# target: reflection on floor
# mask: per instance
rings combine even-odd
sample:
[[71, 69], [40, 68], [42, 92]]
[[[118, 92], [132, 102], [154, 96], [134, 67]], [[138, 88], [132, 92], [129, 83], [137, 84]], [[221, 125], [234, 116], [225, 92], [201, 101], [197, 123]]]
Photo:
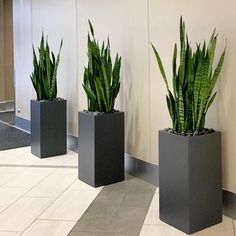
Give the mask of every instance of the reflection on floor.
[[[30, 153], [30, 147], [24, 148], [14, 149], [0, 152], [0, 236], [13, 236], [17, 235], [40, 236], [65, 236], [69, 234], [71, 236], [133, 236], [137, 235], [144, 236], [186, 236], [185, 234], [167, 225], [159, 220], [158, 215], [158, 204], [159, 192], [153, 186], [135, 178], [127, 176], [127, 181], [102, 188], [95, 189], [78, 180], [77, 166], [78, 160], [76, 153], [68, 151], [67, 155], [43, 159], [39, 159]], [[234, 236], [233, 220], [229, 218], [225, 217], [223, 223], [197, 233], [193, 236]]]
[[9, 125], [14, 125], [15, 123], [15, 112], [13, 111], [10, 111], [6, 112], [0, 112], [0, 121], [6, 123], [11, 124]]

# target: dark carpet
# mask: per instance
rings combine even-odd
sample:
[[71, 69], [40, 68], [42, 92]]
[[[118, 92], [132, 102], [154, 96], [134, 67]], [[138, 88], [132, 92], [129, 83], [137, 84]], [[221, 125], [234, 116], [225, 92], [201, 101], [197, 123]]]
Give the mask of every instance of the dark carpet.
[[28, 146], [30, 145], [30, 134], [27, 133], [17, 129], [11, 126], [9, 126], [0, 122], [0, 151], [16, 148], [18, 148]]
[[7, 124], [14, 125], [15, 123], [15, 112], [13, 111], [9, 111], [11, 112], [1, 112], [0, 115], [0, 121], [4, 122], [5, 123], [9, 123]]

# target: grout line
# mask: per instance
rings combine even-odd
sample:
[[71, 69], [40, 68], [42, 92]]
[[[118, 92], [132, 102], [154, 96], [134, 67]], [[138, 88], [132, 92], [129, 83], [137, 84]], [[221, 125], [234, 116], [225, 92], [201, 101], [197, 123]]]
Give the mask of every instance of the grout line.
[[232, 224], [234, 236], [236, 236], [236, 230], [234, 226], [234, 220], [232, 218]]
[[57, 165], [59, 166], [55, 165], [36, 165], [32, 164], [26, 165], [28, 164], [23, 165], [17, 164], [0, 164], [0, 167], [21, 167], [36, 168], [51, 168], [66, 169], [77, 169], [78, 167], [79, 166], [60, 165], [62, 166]]
[[[139, 234], [133, 233], [129, 234], [131, 233], [119, 233], [116, 235], [123, 236], [139, 236]], [[72, 231], [74, 230], [70, 231], [70, 233], [73, 232], [79, 233], [83, 233], [88, 234], [86, 233], [91, 233], [95, 235], [94, 233], [96, 232], [90, 231], [84, 231], [86, 230], [78, 231]], [[113, 232], [105, 232], [106, 236], [107, 235], [111, 233], [115, 233]], [[71, 234], [67, 235], [69, 236]], [[102, 233], [104, 233], [103, 231]], [[79, 234], [77, 235], [79, 236]]]
[[0, 230], [0, 233], [4, 232], [13, 233], [21, 233], [21, 231], [14, 231], [4, 230]]
[[[29, 223], [29, 226], [21, 233], [23, 234], [32, 224], [38, 220], [42, 220], [38, 218], [44, 213], [44, 212], [50, 208], [55, 201], [59, 199], [60, 196], [61, 198], [61, 195], [65, 193], [68, 189], [77, 179], [76, 179], [69, 185], [68, 185], [66, 189], [63, 189], [65, 190], [60, 193], [62, 194], [60, 194], [55, 198], [54, 199], [47, 207], [47, 208], [44, 209], [33, 222], [32, 221], [30, 225]], [[46, 219], [41, 219], [44, 220], [48, 220]]]
[[[44, 178], [36, 184], [34, 185], [30, 188], [25, 188], [28, 190], [20, 196], [13, 202], [9, 205], [3, 210], [0, 212], [0, 214], [4, 213], [7, 209], [17, 202], [20, 198], [27, 197], [26, 195], [25, 197], [26, 194], [39, 184], [47, 178], [51, 173], [49, 174]], [[50, 199], [49, 197], [48, 199]]]
[[0, 119], [0, 123], [2, 123], [3, 124], [14, 128], [14, 125], [12, 125], [8, 123], [1, 120]]
[[[27, 169], [23, 169], [17, 173], [15, 173], [15, 175], [11, 177], [1, 184], [0, 183], [0, 187], [4, 187], [5, 184], [10, 181], [14, 178], [21, 174], [22, 173], [29, 168], [25, 168]], [[1, 213], [1, 212], [0, 211], [0, 213]]]
[[37, 218], [38, 221], [50, 221], [61, 222], [65, 222], [63, 221], [68, 222], [75, 222], [75, 223], [78, 221], [74, 220], [66, 220], [68, 219], [64, 220], [50, 219], [41, 219]]

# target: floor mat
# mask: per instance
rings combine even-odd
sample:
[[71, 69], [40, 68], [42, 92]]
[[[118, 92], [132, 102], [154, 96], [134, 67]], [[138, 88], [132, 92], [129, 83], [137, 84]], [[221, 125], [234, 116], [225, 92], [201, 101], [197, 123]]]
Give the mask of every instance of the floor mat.
[[6, 150], [9, 149], [18, 148], [28, 146], [30, 145], [30, 134], [27, 133], [17, 129], [11, 126], [4, 124], [0, 122], [0, 151]]

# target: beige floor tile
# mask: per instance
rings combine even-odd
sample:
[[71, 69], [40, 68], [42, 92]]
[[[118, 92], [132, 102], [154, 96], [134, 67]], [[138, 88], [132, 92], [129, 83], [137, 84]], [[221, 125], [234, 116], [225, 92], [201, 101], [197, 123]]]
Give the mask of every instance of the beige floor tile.
[[[36, 158], [36, 160], [34, 160], [33, 164], [38, 165], [36, 164], [41, 165], [49, 165], [62, 166], [62, 165], [64, 166], [67, 161], [74, 160], [74, 156], [76, 155], [75, 153], [69, 150], [68, 149], [67, 154], [63, 155], [56, 156], [47, 158], [43, 158], [43, 159]], [[33, 155], [29, 153], [28, 155], [31, 156]]]
[[75, 225], [76, 221], [60, 221], [42, 220], [37, 220], [21, 235], [26, 236], [64, 236], [68, 235], [68, 234], [73, 227]]
[[26, 147], [24, 148], [14, 149], [0, 152], [0, 164], [10, 164], [29, 165], [61, 165], [66, 162], [72, 160], [74, 160], [77, 155], [77, 154], [69, 150], [68, 150], [67, 154], [48, 158], [41, 159], [37, 157], [32, 154], [31, 153], [30, 147]]
[[24, 231], [50, 204], [51, 203], [51, 199], [43, 198], [32, 198], [24, 197], [22, 198], [21, 198], [16, 202], [0, 214], [0, 231]]
[[151, 203], [147, 214], [145, 220], [144, 224], [152, 224], [163, 225], [167, 225], [159, 219], [159, 196], [158, 194], [154, 194], [154, 196]]
[[6, 167], [0, 166], [0, 173], [19, 173], [27, 169], [29, 167], [20, 167], [12, 166]]
[[15, 187], [30, 188], [37, 184], [55, 170], [51, 168], [28, 168], [28, 169], [24, 171], [6, 183], [4, 186], [11, 187]]
[[9, 164], [14, 163], [14, 161], [20, 156], [25, 154], [23, 153], [27, 153], [29, 149], [29, 147], [25, 147], [27, 148], [21, 148], [13, 149], [2, 151], [0, 151], [0, 164]]
[[17, 188], [3, 187], [5, 188], [0, 188], [0, 212], [2, 212], [4, 210], [18, 199], [25, 193], [29, 190], [26, 188]]
[[[28, 147], [27, 149], [23, 149], [23, 150], [16, 151], [16, 153], [12, 152], [12, 155], [6, 157], [5, 162], [6, 164], [23, 165], [27, 164], [32, 160], [28, 158], [26, 158], [28, 153], [30, 152], [30, 150]], [[14, 148], [13, 150], [15, 150]]]
[[70, 190], [76, 190], [91, 191], [101, 191], [102, 187], [96, 188], [92, 187], [89, 185], [83, 182], [78, 179], [67, 189]]
[[0, 172], [0, 186], [4, 184], [13, 178], [18, 175], [18, 173], [10, 172]]
[[193, 236], [234, 236], [234, 232], [232, 219], [231, 219], [227, 217], [223, 217], [223, 221], [222, 223], [211, 227], [204, 230], [198, 232], [194, 234], [191, 235]]
[[60, 165], [65, 161], [67, 157], [66, 155], [50, 157], [48, 158], [43, 158], [41, 159], [34, 155], [29, 151], [25, 153], [17, 158], [14, 163], [17, 164], [34, 165]]
[[1, 233], [0, 231], [0, 236], [18, 236], [22, 233], [20, 232], [8, 232], [4, 231], [6, 232], [3, 231]]
[[78, 154], [74, 154], [70, 156], [63, 164], [63, 165], [70, 166], [76, 166], [77, 168], [78, 164]]
[[20, 165], [30, 165], [34, 163], [37, 159], [37, 157], [33, 156], [30, 152], [30, 150], [27, 150], [16, 158], [12, 160], [9, 160], [9, 164]]
[[82, 216], [85, 211], [92, 202], [97, 195], [99, 193], [96, 191], [66, 191], [39, 217], [40, 219], [61, 220], [73, 220], [71, 221], [77, 220]]
[[77, 179], [78, 177], [78, 168], [58, 168], [52, 173], [55, 174], [65, 175], [69, 174], [67, 175], [72, 175], [76, 176]]
[[182, 232], [177, 230], [172, 227], [160, 225], [144, 225], [139, 236], [185, 236], [187, 235]]
[[33, 197], [40, 197], [55, 198], [69, 187], [76, 179], [77, 178], [73, 175], [69, 175], [55, 174], [54, 173], [50, 175], [37, 185], [26, 194], [26, 196]]

